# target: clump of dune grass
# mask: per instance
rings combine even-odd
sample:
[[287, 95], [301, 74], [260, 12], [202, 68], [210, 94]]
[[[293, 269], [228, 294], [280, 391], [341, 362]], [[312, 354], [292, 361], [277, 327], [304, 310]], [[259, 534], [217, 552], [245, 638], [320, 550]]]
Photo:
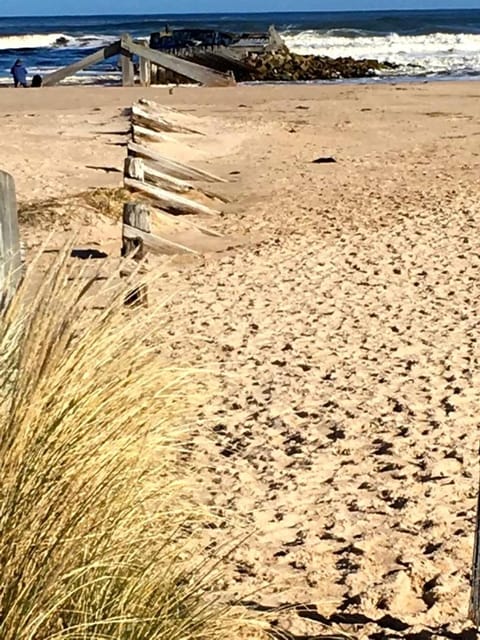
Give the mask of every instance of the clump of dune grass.
[[23, 224], [53, 224], [64, 223], [87, 216], [96, 215], [101, 215], [114, 220], [121, 220], [124, 202], [129, 202], [139, 197], [122, 187], [98, 187], [72, 194], [20, 202], [18, 208], [19, 221]]
[[186, 491], [179, 468], [179, 456], [186, 434], [177, 420], [186, 373], [164, 364], [159, 356], [151, 313], [123, 310], [124, 291], [116, 291], [111, 280], [98, 289], [98, 283], [68, 265], [68, 248], [35, 287], [28, 275], [9, 307], [0, 312], [0, 461], [2, 476], [0, 495], [0, 639], [5, 640], [103, 639], [122, 640], [214, 640], [234, 637], [239, 622], [215, 591], [214, 569], [196, 555], [192, 535], [198, 514]]

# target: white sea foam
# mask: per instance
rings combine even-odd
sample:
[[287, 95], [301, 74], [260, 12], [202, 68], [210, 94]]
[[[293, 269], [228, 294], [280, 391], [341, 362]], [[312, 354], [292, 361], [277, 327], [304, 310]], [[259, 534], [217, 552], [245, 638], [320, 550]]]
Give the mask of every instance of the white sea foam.
[[60, 39], [70, 40], [70, 38], [64, 34], [60, 33], [51, 33], [49, 34], [38, 34], [16, 35], [6, 36], [0, 37], [0, 50], [13, 49], [30, 49], [50, 47], [54, 46]]
[[338, 57], [350, 56], [357, 59], [368, 58], [391, 62], [401, 66], [399, 70], [411, 74], [416, 72], [410, 65], [414, 65], [417, 69], [416, 73], [480, 73], [480, 34], [458, 34], [436, 33], [425, 35], [407, 36], [394, 33], [384, 36], [368, 36], [364, 34], [357, 37], [345, 37], [335, 32], [305, 31], [294, 35], [287, 33], [283, 34], [286, 43], [293, 52], [305, 55], [311, 54]]
[[0, 51], [10, 49], [30, 49], [60, 47], [79, 48], [85, 48], [102, 47], [117, 39], [115, 36], [97, 35], [84, 35], [77, 37], [70, 36], [62, 33], [52, 33], [48, 34], [33, 34], [4, 36], [0, 37]]

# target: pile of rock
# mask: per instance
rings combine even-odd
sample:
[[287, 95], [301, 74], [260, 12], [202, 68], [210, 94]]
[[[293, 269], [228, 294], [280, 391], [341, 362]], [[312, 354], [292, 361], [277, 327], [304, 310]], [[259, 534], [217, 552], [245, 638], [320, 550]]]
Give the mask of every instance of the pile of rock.
[[357, 60], [350, 57], [340, 58], [332, 58], [325, 56], [301, 55], [290, 52], [286, 46], [276, 52], [254, 53], [249, 53], [243, 61], [247, 69], [248, 80], [257, 81], [304, 81], [370, 77], [383, 70], [395, 68], [393, 64], [372, 59]]

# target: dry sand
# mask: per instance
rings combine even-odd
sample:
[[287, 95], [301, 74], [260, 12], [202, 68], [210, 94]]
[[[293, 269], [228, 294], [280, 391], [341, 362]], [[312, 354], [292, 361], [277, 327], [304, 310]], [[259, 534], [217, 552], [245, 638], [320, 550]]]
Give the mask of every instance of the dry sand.
[[[127, 123], [122, 110], [143, 95], [199, 118], [211, 136], [169, 150], [231, 180], [219, 188], [233, 200], [211, 225], [227, 234], [244, 236], [246, 244], [222, 253], [174, 261], [160, 286], [162, 296], [168, 296], [164, 351], [171, 358], [207, 367], [219, 376], [214, 398], [199, 410], [193, 454], [203, 469], [201, 498], [226, 515], [232, 526], [204, 532], [209, 544], [221, 546], [248, 530], [254, 533], [228, 560], [228, 590], [264, 607], [305, 604], [303, 612], [278, 614], [279, 625], [298, 637], [313, 638], [333, 622], [357, 638], [470, 638], [467, 614], [478, 457], [480, 273], [479, 196], [480, 84], [468, 82], [377, 86], [242, 87], [216, 90], [179, 88], [171, 95], [165, 90], [67, 88], [0, 92], [1, 166], [15, 175], [20, 201], [70, 195], [92, 186], [119, 186], [122, 174], [91, 167], [122, 168]], [[112, 255], [119, 250], [119, 224], [92, 215], [72, 222], [71, 207], [61, 220], [61, 231], [50, 242], [76, 231], [80, 242]], [[39, 245], [53, 224], [32, 218], [22, 228], [28, 246]], [[318, 156], [335, 156], [336, 164], [313, 164]], [[166, 261], [151, 259], [152, 269], [162, 269]]]

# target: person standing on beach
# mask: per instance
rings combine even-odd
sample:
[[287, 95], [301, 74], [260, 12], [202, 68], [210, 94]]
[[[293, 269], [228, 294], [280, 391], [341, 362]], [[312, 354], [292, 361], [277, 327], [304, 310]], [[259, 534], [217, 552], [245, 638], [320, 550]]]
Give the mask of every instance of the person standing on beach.
[[15, 88], [22, 87], [27, 87], [27, 70], [21, 59], [17, 59], [14, 65], [12, 66], [11, 71], [14, 80], [14, 84]]

